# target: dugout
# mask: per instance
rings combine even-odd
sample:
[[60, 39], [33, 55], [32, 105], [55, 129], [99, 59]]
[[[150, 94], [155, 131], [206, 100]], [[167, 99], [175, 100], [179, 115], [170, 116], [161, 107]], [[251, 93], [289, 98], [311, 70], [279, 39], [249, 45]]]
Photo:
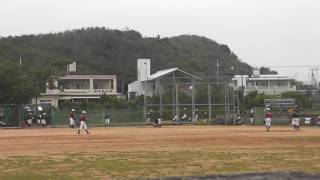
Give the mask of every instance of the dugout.
[[5, 127], [21, 127], [23, 122], [23, 115], [24, 107], [21, 105], [9, 104], [11, 105], [5, 104], [7, 105], [0, 105], [0, 113], [2, 120], [2, 121], [6, 124], [1, 126]]

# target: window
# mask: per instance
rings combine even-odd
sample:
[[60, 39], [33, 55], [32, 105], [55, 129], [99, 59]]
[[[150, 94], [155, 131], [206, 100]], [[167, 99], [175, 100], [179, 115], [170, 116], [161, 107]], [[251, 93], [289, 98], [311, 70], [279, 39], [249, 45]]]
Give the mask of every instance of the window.
[[268, 85], [268, 81], [262, 80], [264, 81], [257, 81], [257, 86], [263, 87], [267, 87]]
[[49, 100], [40, 100], [40, 103], [51, 103], [53, 101]]
[[71, 88], [72, 89], [90, 89], [90, 85], [89, 80], [72, 80], [71, 82], [70, 80]]
[[99, 89], [99, 87], [97, 83], [94, 83], [94, 89]]
[[112, 89], [116, 88], [114, 86], [114, 81], [112, 78], [111, 80], [107, 79], [99, 79], [97, 80], [93, 80], [93, 85], [94, 89]]
[[274, 86], [272, 87], [276, 86], [280, 87], [281, 86], [287, 86], [288, 85], [288, 81], [286, 80], [273, 80], [275, 81], [271, 81], [271, 86]]
[[279, 80], [278, 82], [277, 80], [277, 85], [280, 86], [286, 86], [288, 83], [288, 81], [284, 80]]

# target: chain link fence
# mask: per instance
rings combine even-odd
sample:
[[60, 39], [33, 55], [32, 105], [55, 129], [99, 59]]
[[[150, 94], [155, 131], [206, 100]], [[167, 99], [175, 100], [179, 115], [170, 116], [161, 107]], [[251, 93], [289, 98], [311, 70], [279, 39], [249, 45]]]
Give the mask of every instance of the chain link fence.
[[0, 105], [0, 127], [21, 127], [23, 123], [23, 112], [24, 106], [20, 105]]
[[[146, 125], [146, 124], [143, 120], [143, 110], [144, 109], [141, 108], [137, 109], [113, 109], [106, 111], [107, 110], [87, 109], [86, 111], [86, 115], [88, 120], [87, 122], [88, 126], [93, 126], [95, 127], [104, 126], [105, 118], [106, 113], [110, 113], [110, 125], [113, 126], [135, 126]], [[53, 127], [65, 127], [69, 126], [69, 115], [70, 111], [64, 110], [53, 110], [51, 114], [51, 118], [49, 124]], [[80, 111], [76, 111], [76, 122], [79, 122], [81, 111], [79, 110]]]

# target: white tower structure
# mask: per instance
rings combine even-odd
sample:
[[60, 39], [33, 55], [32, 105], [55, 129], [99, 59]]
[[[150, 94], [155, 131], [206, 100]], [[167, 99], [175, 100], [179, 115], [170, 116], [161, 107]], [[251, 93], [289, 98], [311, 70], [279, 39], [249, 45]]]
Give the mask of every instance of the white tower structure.
[[253, 77], [259, 77], [260, 75], [260, 68], [257, 68], [257, 67], [253, 69]]
[[71, 63], [73, 64], [68, 64], [67, 67], [67, 74], [72, 74], [76, 73], [76, 62]]
[[148, 79], [149, 77], [150, 79], [150, 59], [138, 59], [137, 62], [137, 71], [138, 81], [144, 81]]

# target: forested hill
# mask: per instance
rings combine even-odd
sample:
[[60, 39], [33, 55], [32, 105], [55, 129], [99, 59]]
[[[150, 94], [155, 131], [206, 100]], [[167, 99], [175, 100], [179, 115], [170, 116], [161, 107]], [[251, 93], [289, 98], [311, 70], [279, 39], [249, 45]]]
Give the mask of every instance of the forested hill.
[[[65, 70], [65, 63], [75, 61], [77, 65], [78, 74], [114, 74], [118, 76], [120, 81], [124, 81], [125, 84], [136, 79], [136, 60], [139, 58], [151, 58], [152, 73], [165, 68], [178, 67], [188, 72], [201, 76], [215, 75], [216, 71], [216, 60], [219, 60], [221, 74], [229, 75], [237, 73], [250, 74], [252, 67], [245, 63], [240, 61], [238, 57], [231, 51], [227, 45], [220, 44], [207, 38], [193, 35], [183, 35], [169, 38], [153, 37], [144, 37], [138, 32], [132, 30], [126, 31], [113, 30], [102, 28], [88, 28], [57, 33], [34, 35], [28, 35], [13, 37], [0, 38], [0, 61], [9, 60], [18, 62], [21, 56], [22, 63], [34, 68], [41, 68], [50, 69], [53, 73], [62, 74]], [[233, 67], [233, 72], [229, 69]]]

